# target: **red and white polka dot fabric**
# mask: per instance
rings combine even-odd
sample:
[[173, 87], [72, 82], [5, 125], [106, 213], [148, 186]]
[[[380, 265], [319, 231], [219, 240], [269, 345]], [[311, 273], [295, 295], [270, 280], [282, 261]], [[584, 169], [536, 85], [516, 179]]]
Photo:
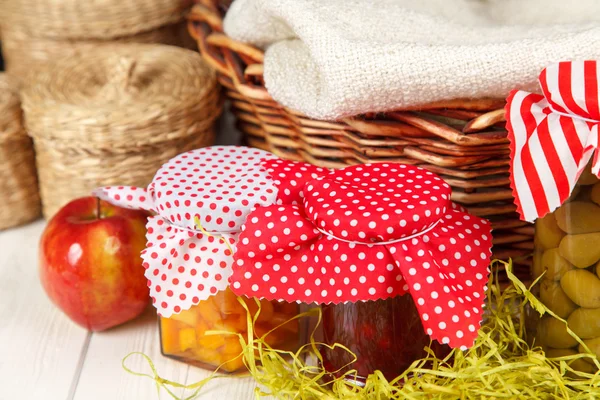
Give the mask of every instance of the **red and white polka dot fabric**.
[[[147, 189], [120, 186], [99, 188], [93, 192], [96, 196], [123, 207], [139, 208], [155, 212], [155, 216], [149, 218], [147, 226], [147, 248], [141, 252], [152, 299], [160, 315], [167, 317], [186, 309], [228, 287], [228, 279], [232, 272], [232, 255], [241, 227], [250, 211], [255, 207], [273, 205], [277, 200], [278, 189], [261, 161], [276, 158], [272, 154], [256, 149], [232, 146], [216, 146], [191, 151], [177, 156], [162, 166]], [[205, 234], [195, 226], [195, 217], [199, 218], [203, 229], [210, 234]]]
[[321, 177], [329, 173], [329, 170], [311, 165], [303, 162], [297, 162], [276, 158], [263, 161], [263, 165], [269, 173], [275, 184], [279, 188], [277, 204], [296, 204], [301, 200], [303, 195], [302, 190], [307, 181]]
[[[279, 193], [293, 193], [299, 182], [303, 182], [295, 200], [288, 194], [287, 203], [260, 207], [250, 213], [239, 237], [231, 286], [235, 293], [276, 300], [328, 303], [336, 303], [375, 300], [410, 293], [420, 313], [424, 328], [431, 337], [450, 346], [465, 348], [473, 344], [481, 321], [491, 254], [491, 230], [488, 221], [468, 214], [450, 201], [451, 188], [438, 176], [419, 167], [390, 163], [354, 166], [328, 172], [319, 177], [298, 178], [295, 185], [289, 178], [280, 180]], [[273, 176], [300, 168], [299, 164], [270, 159], [265, 163]]]

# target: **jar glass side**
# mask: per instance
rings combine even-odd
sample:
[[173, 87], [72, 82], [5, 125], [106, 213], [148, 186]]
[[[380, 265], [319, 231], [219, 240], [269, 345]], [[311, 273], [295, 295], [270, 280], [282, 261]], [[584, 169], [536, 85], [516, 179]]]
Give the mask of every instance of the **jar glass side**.
[[[589, 347], [600, 355], [600, 279], [600, 182], [588, 168], [581, 175], [569, 199], [555, 211], [536, 220], [532, 272], [532, 279], [542, 278], [534, 288], [534, 294], [554, 313], [567, 321], [570, 328], [587, 343]], [[584, 350], [568, 333], [563, 323], [551, 316], [537, 317], [530, 312], [532, 321], [528, 324], [533, 327], [529, 338], [531, 342], [542, 346], [549, 358], [576, 354]], [[597, 370], [593, 364], [580, 359], [575, 361], [570, 365], [576, 370], [593, 373]]]
[[[377, 370], [381, 371], [388, 380], [392, 380], [402, 373], [416, 360], [426, 356], [425, 347], [430, 345], [430, 338], [425, 332], [415, 305], [410, 294], [383, 300], [323, 305], [323, 326], [324, 342], [329, 345], [339, 343], [345, 346], [356, 355], [357, 360], [353, 362], [354, 356], [341, 348], [331, 349], [325, 348], [323, 352], [323, 365], [326, 370], [338, 376], [351, 369], [356, 369], [358, 383], [365, 383], [367, 376]], [[451, 348], [436, 341], [431, 341], [432, 350], [440, 357], [447, 355]]]
[[[221, 365], [221, 372], [233, 373], [246, 371], [241, 355], [242, 348], [238, 334], [247, 335], [248, 324], [246, 311], [238, 301], [236, 296], [230, 289], [226, 289], [197, 304], [189, 309], [173, 315], [169, 318], [159, 317], [160, 334], [162, 354], [196, 366], [211, 370]], [[254, 327], [254, 337], [261, 337], [268, 333], [264, 340], [272, 347], [283, 350], [295, 350], [300, 344], [301, 336], [300, 321], [297, 319], [284, 323], [300, 313], [299, 305], [283, 302], [260, 300], [261, 310]], [[254, 299], [244, 298], [252, 317], [256, 315], [258, 308]], [[229, 332], [233, 334], [206, 334], [208, 330]], [[268, 332], [282, 324], [282, 326], [270, 333]]]

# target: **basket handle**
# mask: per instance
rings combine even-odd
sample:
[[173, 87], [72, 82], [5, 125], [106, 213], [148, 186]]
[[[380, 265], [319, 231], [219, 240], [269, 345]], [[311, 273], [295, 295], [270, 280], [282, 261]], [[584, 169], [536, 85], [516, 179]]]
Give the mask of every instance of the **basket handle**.
[[98, 95], [110, 99], [115, 100], [118, 102], [127, 102], [131, 100], [131, 96], [139, 91], [139, 88], [134, 85], [134, 75], [136, 72], [137, 62], [133, 57], [127, 56], [115, 56], [107, 62], [108, 70], [108, 74], [106, 82], [102, 86]]
[[112, 74], [109, 77], [109, 85], [113, 86], [123, 92], [128, 92], [133, 89], [132, 82], [132, 78], [137, 64], [136, 60], [131, 57], [126, 56], [122, 56], [117, 58], [115, 67]]

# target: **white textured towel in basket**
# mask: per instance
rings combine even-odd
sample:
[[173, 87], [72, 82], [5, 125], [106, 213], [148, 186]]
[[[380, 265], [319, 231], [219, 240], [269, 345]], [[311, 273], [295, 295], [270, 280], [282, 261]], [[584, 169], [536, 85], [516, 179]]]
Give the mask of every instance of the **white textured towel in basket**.
[[318, 119], [336, 119], [371, 111], [384, 111], [446, 99], [461, 98], [505, 97], [512, 88], [536, 89], [536, 78], [543, 67], [560, 60], [600, 58], [600, 0], [270, 0], [236, 0], [225, 18], [225, 32], [232, 37], [266, 49], [264, 73], [267, 88], [274, 99], [286, 106]]

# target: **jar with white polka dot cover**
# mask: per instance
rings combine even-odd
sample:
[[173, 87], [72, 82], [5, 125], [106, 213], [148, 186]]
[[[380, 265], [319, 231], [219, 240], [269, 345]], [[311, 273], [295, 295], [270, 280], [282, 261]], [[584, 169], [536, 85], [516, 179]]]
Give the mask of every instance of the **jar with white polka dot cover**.
[[[213, 369], [218, 365], [223, 372], [233, 372], [244, 369], [239, 336], [230, 334], [206, 335], [207, 330], [246, 334], [248, 313], [230, 290], [228, 281], [232, 271], [233, 256], [242, 224], [253, 208], [277, 203], [279, 189], [262, 162], [277, 158], [271, 154], [261, 150], [235, 146], [216, 146], [194, 150], [181, 154], [164, 164], [158, 171], [148, 188], [124, 187], [104, 187], [93, 191], [96, 196], [123, 207], [144, 209], [153, 212], [147, 223], [147, 244], [142, 257], [151, 297], [160, 317], [161, 346], [163, 354], [200, 366]], [[262, 336], [277, 326], [283, 326], [264, 337], [267, 344], [280, 349], [291, 349], [299, 344], [299, 320], [284, 323], [298, 314], [298, 303], [260, 300], [260, 313], [254, 299], [245, 299], [252, 318], [256, 317], [255, 335]]]
[[[328, 171], [315, 171], [305, 164], [280, 160], [266, 160], [265, 164], [276, 181], [282, 203], [258, 207], [249, 214], [239, 237], [230, 288], [237, 294], [253, 296], [268, 300], [296, 301], [324, 304], [325, 341], [342, 343], [363, 359], [353, 365], [364, 378], [376, 369], [385, 370], [386, 376], [394, 378], [415, 359], [425, 355], [423, 345], [434, 339], [441, 345], [465, 349], [473, 344], [481, 324], [491, 253], [492, 238], [489, 221], [469, 214], [450, 200], [451, 190], [448, 184], [435, 174], [419, 167], [392, 163], [359, 165]], [[335, 372], [351, 361], [327, 351], [325, 355], [324, 365]], [[394, 363], [389, 359], [390, 353], [399, 358]]]

